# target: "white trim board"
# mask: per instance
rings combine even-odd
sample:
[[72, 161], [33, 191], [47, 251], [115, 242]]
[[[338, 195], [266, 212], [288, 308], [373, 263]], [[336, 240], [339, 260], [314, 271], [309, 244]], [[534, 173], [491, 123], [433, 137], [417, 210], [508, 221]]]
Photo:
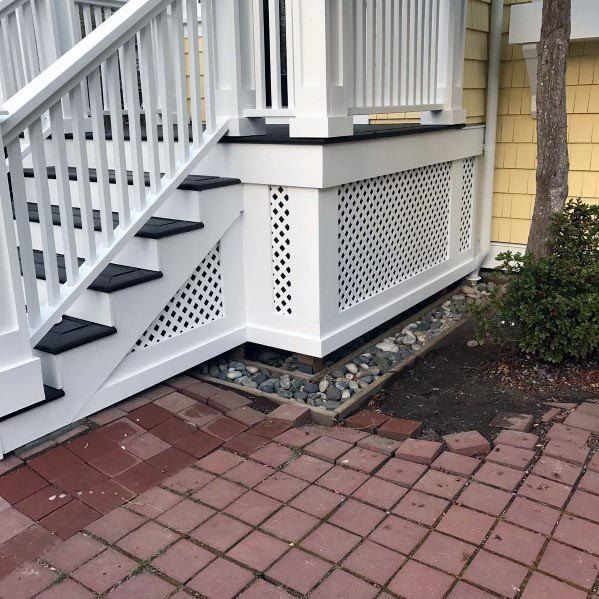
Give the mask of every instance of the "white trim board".
[[496, 242], [492, 242], [490, 250], [481, 268], [493, 269], [501, 264], [496, 260], [497, 254], [507, 251], [511, 251], [515, 253], [524, 253], [526, 249], [526, 245], [522, 244], [517, 244]]
[[[514, 5], [511, 8], [509, 38], [509, 44], [539, 43], [540, 39], [542, 8], [542, 1], [536, 1], [531, 3]], [[596, 0], [572, 0], [571, 41], [577, 41], [599, 39], [599, 8]]]

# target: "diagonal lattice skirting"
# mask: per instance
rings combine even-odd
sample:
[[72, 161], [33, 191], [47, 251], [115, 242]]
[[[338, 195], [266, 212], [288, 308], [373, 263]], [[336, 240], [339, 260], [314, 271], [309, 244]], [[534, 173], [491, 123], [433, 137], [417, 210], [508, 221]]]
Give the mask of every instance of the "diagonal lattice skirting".
[[152, 346], [186, 332], [197, 328], [224, 317], [224, 299], [223, 295], [220, 256], [220, 244], [218, 244], [211, 250], [190, 277], [168, 303], [160, 314], [136, 343], [132, 351], [143, 349]]

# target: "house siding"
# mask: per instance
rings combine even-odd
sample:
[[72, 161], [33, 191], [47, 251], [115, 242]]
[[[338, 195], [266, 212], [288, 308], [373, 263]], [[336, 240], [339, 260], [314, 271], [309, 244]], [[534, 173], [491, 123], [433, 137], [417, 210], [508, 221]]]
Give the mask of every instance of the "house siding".
[[[499, 106], [496, 154], [492, 232], [492, 240], [503, 243], [526, 244], [533, 210], [536, 187], [536, 122], [531, 116], [531, 93], [521, 46], [508, 44], [508, 34], [511, 5], [518, 2], [508, 0], [504, 15], [500, 79]], [[567, 99], [569, 155], [570, 159], [569, 195], [591, 203], [599, 203], [599, 42], [576, 42], [571, 44], [567, 70]]]

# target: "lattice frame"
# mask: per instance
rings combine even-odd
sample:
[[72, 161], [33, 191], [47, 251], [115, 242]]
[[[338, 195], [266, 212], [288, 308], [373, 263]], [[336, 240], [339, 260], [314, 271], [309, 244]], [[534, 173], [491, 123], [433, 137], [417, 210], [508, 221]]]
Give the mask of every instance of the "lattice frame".
[[340, 311], [348, 309], [448, 259], [451, 191], [451, 161], [342, 185], [338, 189], [338, 303]]
[[271, 256], [273, 309], [277, 314], [288, 316], [293, 314], [292, 298], [291, 236], [290, 205], [290, 198], [287, 188], [280, 187], [269, 187], [270, 206]]
[[159, 315], [148, 328], [136, 343], [132, 351], [140, 350], [157, 344], [225, 317], [220, 254], [220, 246], [218, 242], [207, 255], [185, 283], [170, 300]]
[[460, 212], [459, 249], [460, 253], [470, 250], [472, 248], [473, 230], [474, 194], [475, 176], [475, 168], [476, 164], [474, 156], [463, 160], [463, 182]]

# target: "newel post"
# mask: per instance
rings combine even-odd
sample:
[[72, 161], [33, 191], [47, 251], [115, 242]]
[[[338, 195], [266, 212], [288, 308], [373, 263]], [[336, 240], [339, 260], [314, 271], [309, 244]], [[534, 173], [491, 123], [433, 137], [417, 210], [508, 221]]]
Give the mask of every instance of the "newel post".
[[253, 56], [254, 56], [252, 3], [247, 0], [217, 0], [214, 4], [214, 32], [216, 87], [215, 92], [217, 116], [230, 118], [229, 134], [238, 136], [245, 135], [257, 135], [265, 132], [264, 118], [244, 118], [244, 110], [256, 108], [256, 94], [255, 90]]
[[348, 8], [349, 0], [300, 0], [293, 2], [294, 60], [295, 114], [290, 123], [290, 133], [292, 137], [333, 137], [353, 134], [353, 119], [349, 112], [352, 96], [353, 11]]
[[421, 124], [460, 124], [466, 122], [466, 113], [463, 108], [463, 87], [467, 0], [441, 0], [439, 19], [439, 38], [438, 42], [439, 54], [439, 60], [437, 90], [438, 97], [444, 105], [443, 110], [424, 112], [421, 116]]
[[[32, 355], [28, 323], [25, 307], [25, 299], [20, 277], [20, 271], [7, 171], [5, 160], [0, 161], [0, 417], [20, 408], [24, 402], [35, 403], [43, 399], [43, 385], [39, 360]], [[4, 149], [2, 133], [0, 129], [0, 148]], [[0, 459], [3, 453], [2, 442], [0, 438]], [[0, 113], [0, 122], [4, 116]]]

